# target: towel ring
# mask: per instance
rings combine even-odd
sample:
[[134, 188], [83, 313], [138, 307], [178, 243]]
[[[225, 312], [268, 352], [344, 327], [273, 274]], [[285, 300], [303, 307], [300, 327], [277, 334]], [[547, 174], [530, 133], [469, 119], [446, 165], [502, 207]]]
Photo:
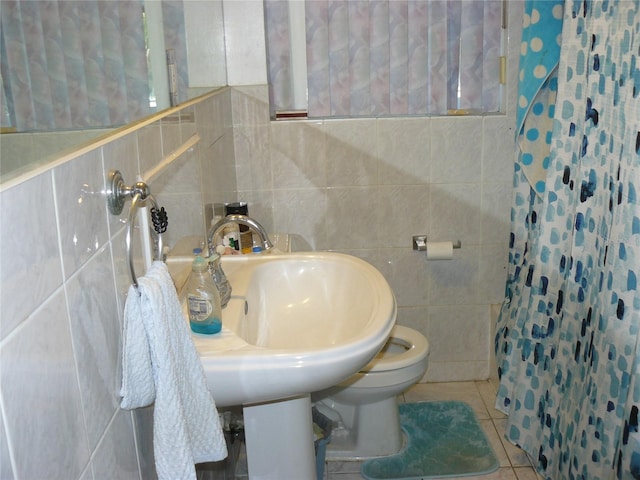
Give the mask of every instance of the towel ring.
[[110, 188], [107, 193], [108, 195], [108, 206], [111, 213], [118, 216], [122, 211], [127, 197], [132, 199], [128, 217], [125, 239], [125, 246], [130, 276], [133, 285], [137, 288], [138, 284], [133, 261], [132, 248], [132, 236], [133, 226], [138, 208], [151, 204], [150, 214], [156, 235], [155, 259], [163, 260], [163, 244], [162, 235], [166, 230], [168, 223], [167, 213], [163, 207], [159, 207], [147, 184], [143, 182], [137, 182], [133, 185], [129, 187], [125, 185], [121, 173], [117, 170], [111, 170], [108, 175]]

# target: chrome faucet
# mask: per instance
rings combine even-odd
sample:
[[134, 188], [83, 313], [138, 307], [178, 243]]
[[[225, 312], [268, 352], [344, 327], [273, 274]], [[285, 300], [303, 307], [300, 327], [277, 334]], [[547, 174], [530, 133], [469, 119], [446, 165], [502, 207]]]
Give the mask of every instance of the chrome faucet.
[[244, 225], [248, 227], [258, 235], [262, 244], [262, 247], [266, 252], [273, 248], [273, 244], [269, 238], [267, 233], [263, 226], [249, 216], [237, 214], [232, 214], [224, 217], [212, 226], [207, 236], [208, 242], [208, 247], [210, 252], [215, 251], [216, 245], [220, 243], [220, 239], [221, 233], [225, 226], [234, 223]]
[[225, 226], [232, 223], [242, 224], [247, 226], [258, 234], [264, 250], [268, 251], [272, 249], [273, 245], [267, 234], [265, 229], [256, 221], [248, 216], [236, 214], [231, 214], [223, 218], [213, 225], [207, 235], [207, 239], [210, 258], [215, 258], [215, 261], [210, 261], [209, 266], [210, 273], [219, 291], [221, 298], [221, 306], [224, 308], [230, 299], [232, 288], [222, 269], [220, 262], [220, 256], [216, 253], [216, 246], [220, 241], [220, 235]]

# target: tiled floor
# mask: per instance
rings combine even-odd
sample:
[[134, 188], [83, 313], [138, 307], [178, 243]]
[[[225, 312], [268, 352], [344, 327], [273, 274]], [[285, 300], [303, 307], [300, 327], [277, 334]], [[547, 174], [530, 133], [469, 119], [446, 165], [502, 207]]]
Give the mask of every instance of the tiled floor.
[[[490, 381], [477, 381], [475, 382], [433, 383], [417, 384], [403, 394], [403, 401], [410, 402], [448, 400], [457, 400], [466, 402], [473, 408], [492, 445], [500, 464], [500, 468], [491, 474], [472, 477], [463, 477], [463, 480], [539, 480], [525, 453], [505, 440], [503, 434], [506, 423], [506, 417], [494, 408], [496, 389]], [[247, 479], [246, 468], [246, 457], [243, 460], [244, 444], [238, 444], [241, 459], [237, 465], [221, 462], [198, 465], [198, 480], [223, 480], [227, 479], [242, 480]], [[361, 462], [341, 462], [327, 461], [324, 480], [361, 480], [360, 470]]]
[[[467, 402], [474, 410], [476, 415], [493, 447], [501, 467], [496, 472], [486, 475], [474, 477], [464, 477], [464, 480], [537, 480], [537, 476], [525, 453], [505, 440], [503, 434], [506, 422], [506, 416], [493, 408], [496, 390], [490, 381], [478, 381], [474, 382], [438, 383], [417, 384], [403, 394], [404, 402], [411, 402], [445, 400], [458, 400]], [[328, 461], [325, 470], [325, 480], [360, 480], [360, 462], [338, 462]]]

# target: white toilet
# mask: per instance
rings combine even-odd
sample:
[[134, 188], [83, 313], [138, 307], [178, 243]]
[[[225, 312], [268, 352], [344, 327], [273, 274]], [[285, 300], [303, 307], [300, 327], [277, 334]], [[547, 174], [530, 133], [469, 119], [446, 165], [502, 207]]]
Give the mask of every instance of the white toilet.
[[359, 372], [335, 386], [312, 395], [316, 408], [333, 422], [333, 429], [326, 453], [327, 458], [349, 460], [396, 454], [402, 447], [404, 440], [400, 425], [396, 397], [421, 379], [426, 371], [428, 363], [429, 345], [427, 340], [419, 331], [396, 324], [381, 352]]

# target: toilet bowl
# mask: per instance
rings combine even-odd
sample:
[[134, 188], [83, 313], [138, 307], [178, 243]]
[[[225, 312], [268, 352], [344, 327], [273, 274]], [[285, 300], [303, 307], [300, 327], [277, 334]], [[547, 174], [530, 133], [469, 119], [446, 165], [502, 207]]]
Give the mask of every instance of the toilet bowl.
[[326, 456], [330, 459], [351, 460], [396, 454], [402, 448], [404, 440], [400, 425], [396, 397], [421, 379], [426, 371], [428, 363], [429, 347], [427, 339], [419, 332], [407, 327], [395, 325], [383, 349], [373, 360], [357, 373], [334, 387], [313, 394], [312, 398], [317, 409], [331, 420], [333, 424], [331, 440], [327, 447]]

